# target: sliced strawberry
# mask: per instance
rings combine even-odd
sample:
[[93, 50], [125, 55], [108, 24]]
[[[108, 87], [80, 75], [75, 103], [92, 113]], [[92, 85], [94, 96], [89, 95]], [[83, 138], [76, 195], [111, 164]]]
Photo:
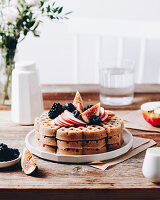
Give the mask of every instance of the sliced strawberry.
[[87, 124], [82, 121], [74, 117], [74, 115], [70, 112], [66, 110], [65, 110], [63, 114], [62, 115], [62, 119], [67, 122], [70, 123], [72, 123], [76, 125], [85, 125]]
[[107, 112], [105, 110], [105, 116], [102, 118], [100, 119], [104, 122], [108, 121], [109, 118]]

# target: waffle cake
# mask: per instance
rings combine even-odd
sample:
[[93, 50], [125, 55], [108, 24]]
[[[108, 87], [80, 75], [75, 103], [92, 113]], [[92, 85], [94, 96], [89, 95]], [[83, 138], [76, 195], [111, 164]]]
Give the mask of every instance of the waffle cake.
[[[35, 144], [40, 150], [45, 151], [52, 153], [62, 154], [69, 155], [81, 155], [96, 154], [114, 150], [120, 148], [123, 143], [123, 120], [119, 117], [115, 115], [112, 111], [101, 109], [100, 104], [98, 104], [99, 108], [98, 116], [97, 113], [97, 107], [94, 111], [93, 120], [92, 117], [92, 111], [89, 117], [90, 119], [89, 123], [85, 122], [89, 119], [84, 120], [87, 115], [88, 118], [88, 112], [84, 118], [80, 111], [78, 119], [71, 111], [67, 112], [65, 110], [59, 115], [53, 119], [50, 118], [49, 111], [36, 118], [34, 123], [35, 131]], [[81, 111], [84, 109], [82, 105], [78, 105]], [[91, 111], [96, 106], [91, 106]], [[101, 116], [101, 121], [98, 121]], [[97, 123], [93, 122], [97, 120]]]

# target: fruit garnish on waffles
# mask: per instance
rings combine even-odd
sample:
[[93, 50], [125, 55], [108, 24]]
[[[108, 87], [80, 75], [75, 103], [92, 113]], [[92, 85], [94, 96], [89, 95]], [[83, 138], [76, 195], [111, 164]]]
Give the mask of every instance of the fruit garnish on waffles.
[[48, 113], [48, 117], [53, 120], [52, 121], [51, 123], [54, 125], [62, 127], [62, 126], [66, 127], [77, 126], [84, 126], [88, 124], [94, 125], [98, 125], [102, 123], [102, 122], [106, 122], [108, 119], [108, 114], [104, 109], [103, 107], [100, 107], [100, 103], [95, 104], [97, 105], [91, 105], [90, 103], [85, 111], [84, 106], [82, 98], [78, 90], [73, 101], [73, 104], [69, 102], [64, 105], [64, 106], [59, 103], [54, 103], [51, 108], [49, 112]]
[[98, 103], [94, 105], [88, 104], [85, 109], [82, 98], [78, 91], [72, 103], [68, 102], [64, 105], [54, 102], [49, 112], [43, 114], [35, 119], [35, 124], [34, 122], [35, 130], [35, 145], [42, 151], [53, 153], [63, 154], [70, 155], [82, 155], [103, 153], [109, 151], [117, 149], [121, 147], [123, 143], [123, 120], [119, 117], [115, 115], [112, 111], [106, 110]]

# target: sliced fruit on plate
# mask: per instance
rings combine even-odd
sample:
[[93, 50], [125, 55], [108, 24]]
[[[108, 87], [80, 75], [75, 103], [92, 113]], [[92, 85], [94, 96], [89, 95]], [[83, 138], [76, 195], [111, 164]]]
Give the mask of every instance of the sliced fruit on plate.
[[58, 122], [57, 121], [57, 116], [55, 119], [51, 121], [51, 124], [58, 126], [59, 126]]
[[75, 125], [86, 125], [86, 123], [84, 123], [84, 122], [80, 120], [75, 117], [74, 118], [74, 114], [66, 110], [65, 110], [63, 114], [62, 112], [62, 118], [65, 122], [74, 124]]
[[100, 111], [99, 116], [102, 118], [104, 118], [105, 114], [105, 111], [103, 107], [100, 107]]
[[75, 124], [71, 123], [66, 122], [63, 118], [63, 114], [65, 113], [62, 113], [58, 118], [57, 120], [58, 122], [59, 123], [63, 126], [68, 126], [66, 127], [70, 126], [69, 127], [74, 125]]
[[77, 110], [81, 113], [85, 110], [84, 109], [83, 101], [79, 92], [77, 91], [74, 99], [73, 104]]
[[160, 102], [158, 101], [156, 102], [149, 102], [141, 105], [141, 108], [142, 114], [145, 120], [153, 126], [160, 126]]
[[89, 119], [94, 116], [99, 116], [100, 110], [100, 103], [99, 103], [95, 105], [85, 111], [81, 114], [82, 119], [86, 122], [88, 123], [91, 121]]
[[100, 119], [104, 122], [108, 121], [109, 118], [107, 112], [105, 111], [104, 117]]
[[38, 167], [33, 157], [32, 156], [32, 155], [28, 149], [26, 148], [24, 148], [22, 157], [21, 161], [21, 165], [23, 170], [25, 174], [30, 175], [36, 172], [38, 168]]

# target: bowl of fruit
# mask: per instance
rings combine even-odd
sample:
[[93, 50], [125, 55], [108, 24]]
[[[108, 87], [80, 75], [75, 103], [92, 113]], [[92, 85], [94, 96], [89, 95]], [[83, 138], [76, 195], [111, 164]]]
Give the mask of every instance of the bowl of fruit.
[[9, 167], [16, 164], [20, 161], [21, 157], [21, 154], [18, 149], [14, 148], [10, 148], [5, 144], [1, 143], [0, 146], [0, 168]]
[[157, 102], [148, 102], [141, 105], [141, 108], [142, 114], [144, 118], [147, 122], [153, 126], [160, 127], [160, 101], [155, 101]]

